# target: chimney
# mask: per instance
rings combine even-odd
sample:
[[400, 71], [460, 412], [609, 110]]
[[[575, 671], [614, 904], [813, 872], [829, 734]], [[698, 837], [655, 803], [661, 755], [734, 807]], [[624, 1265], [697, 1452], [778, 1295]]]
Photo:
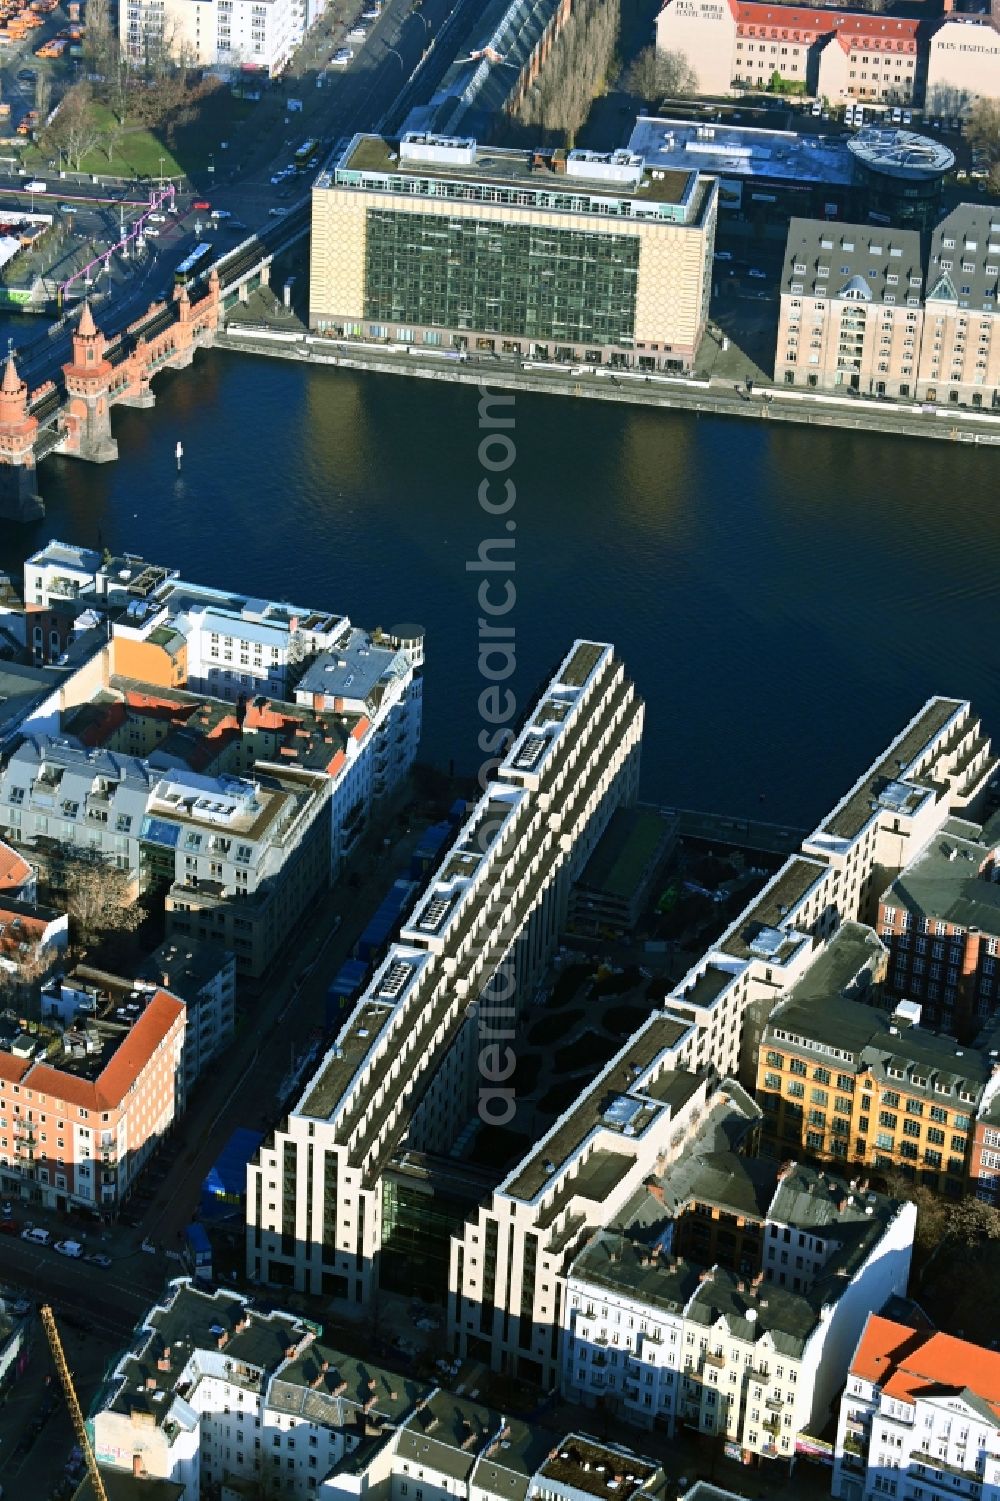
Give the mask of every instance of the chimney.
[[942, 9], [944, 15], [947, 16], [954, 12], [954, 0], [943, 0]]
[[229, 1335], [228, 1331], [224, 1330], [217, 1336], [217, 1348], [221, 1350], [225, 1348], [229, 1340]]
[[654, 1180], [650, 1180], [645, 1185], [648, 1192], [657, 1202], [663, 1205], [665, 1201], [665, 1195], [662, 1186]]
[[132, 1470], [133, 1478], [138, 1480], [146, 1477], [146, 1471], [142, 1454], [139, 1452], [134, 1452], [132, 1458]]

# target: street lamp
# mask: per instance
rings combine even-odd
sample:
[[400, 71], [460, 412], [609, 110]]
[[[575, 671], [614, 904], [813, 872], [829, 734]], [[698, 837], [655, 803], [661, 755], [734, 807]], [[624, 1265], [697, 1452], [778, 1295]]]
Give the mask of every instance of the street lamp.
[[163, 169], [165, 158], [162, 154], [159, 158], [159, 185], [161, 192], [163, 188]]
[[395, 49], [387, 44], [386, 47], [386, 53], [394, 56], [400, 63], [404, 73], [405, 74], [407, 70], [405, 62], [400, 53]]
[[432, 24], [429, 18], [423, 14], [421, 10], [413, 10], [411, 13], [415, 19], [421, 21], [425, 28], [425, 37], [430, 34]]

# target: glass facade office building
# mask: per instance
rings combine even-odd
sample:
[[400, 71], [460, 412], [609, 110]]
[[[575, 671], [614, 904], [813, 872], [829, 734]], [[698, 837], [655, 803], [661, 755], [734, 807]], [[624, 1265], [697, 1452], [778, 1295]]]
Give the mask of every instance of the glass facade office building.
[[552, 228], [524, 223], [506, 224], [373, 208], [367, 212], [365, 296], [365, 319], [464, 329], [572, 343], [630, 345], [634, 337], [640, 243], [634, 236]]
[[336, 337], [401, 345], [654, 369], [690, 369], [706, 323], [718, 192], [716, 182], [693, 172], [647, 171], [642, 158], [630, 153], [520, 152], [450, 138], [406, 137], [397, 150], [380, 137], [359, 137], [314, 188], [309, 324]]

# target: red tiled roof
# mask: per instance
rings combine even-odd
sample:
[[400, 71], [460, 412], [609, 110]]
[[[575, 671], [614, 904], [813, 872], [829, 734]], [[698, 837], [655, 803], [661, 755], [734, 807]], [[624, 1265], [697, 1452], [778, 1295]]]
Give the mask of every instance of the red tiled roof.
[[916, 20], [826, 10], [810, 7], [768, 5], [757, 0], [735, 0], [735, 12], [739, 34], [747, 34], [745, 28], [754, 28], [753, 34], [777, 36], [792, 33], [797, 40], [814, 39], [833, 33], [849, 37], [874, 49], [889, 48], [897, 51], [902, 45], [907, 51], [915, 48], [920, 23]]
[[0, 840], [0, 890], [9, 890], [20, 886], [31, 876], [31, 866], [19, 853]]
[[359, 742], [370, 727], [371, 721], [363, 714], [351, 731], [351, 737]]
[[0, 1052], [0, 1081], [16, 1083], [20, 1083], [31, 1064], [31, 1059], [19, 1058], [10, 1053]]
[[876, 1384], [889, 1396], [905, 1402], [946, 1389], [957, 1391], [968, 1389], [985, 1401], [1000, 1418], [1000, 1353], [943, 1333], [917, 1331], [873, 1314], [869, 1319], [851, 1366], [851, 1374]]
[[89, 1081], [44, 1063], [37, 1064], [31, 1070], [30, 1087], [79, 1107], [102, 1111], [118, 1108], [158, 1047], [167, 1036], [184, 1009], [184, 1004], [161, 989], [155, 995], [96, 1081]]

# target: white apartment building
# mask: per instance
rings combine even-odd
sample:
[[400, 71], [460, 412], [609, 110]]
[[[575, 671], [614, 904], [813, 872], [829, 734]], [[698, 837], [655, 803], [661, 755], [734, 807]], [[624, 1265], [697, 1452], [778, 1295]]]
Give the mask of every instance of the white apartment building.
[[635, 800], [644, 709], [610, 646], [579, 640], [564, 659], [403, 929], [283, 1128], [264, 1147], [248, 1171], [248, 1274], [363, 1304], [373, 1294], [382, 1244], [382, 1177], [399, 1149], [446, 1154], [472, 1118], [507, 1119], [510, 1068], [504, 1039], [548, 958], [566, 915], [569, 891], [617, 806]]
[[456, 1353], [482, 1359], [492, 1367], [549, 1387], [559, 1371], [561, 1331], [565, 1322], [566, 1275], [576, 1251], [594, 1231], [609, 1223], [649, 1178], [690, 1146], [693, 1129], [704, 1110], [710, 1089], [709, 1078], [688, 1071], [695, 1030], [691, 1023], [662, 1012], [652, 1015], [574, 1104], [505, 1179], [451, 1242], [447, 1327]]
[[755, 1088], [756, 1053], [764, 1023], [780, 996], [805, 972], [819, 946], [826, 943], [843, 920], [875, 922], [881, 893], [949, 818], [970, 808], [984, 791], [997, 763], [968, 701], [936, 697], [928, 702], [780, 869], [760, 893], [667, 997], [667, 1006], [680, 1016], [691, 1016], [698, 1028], [691, 1067], [714, 1066], [720, 1074], [737, 1074], [748, 1089]]
[[[916, 1208], [873, 1194], [856, 1195], [843, 1180], [795, 1165], [704, 1150], [712, 1141], [704, 1138], [665, 1178], [637, 1196], [620, 1219], [589, 1243], [569, 1272], [562, 1352], [562, 1387], [568, 1398], [608, 1408], [624, 1421], [673, 1434], [679, 1425], [737, 1445], [747, 1454], [789, 1459], [800, 1433], [822, 1431], [867, 1314], [907, 1288]], [[698, 1255], [710, 1243], [709, 1264]]]
[[48, 841], [96, 853], [128, 872], [139, 891], [161, 882], [166, 888], [167, 936], [211, 939], [234, 951], [240, 972], [261, 974], [308, 901], [327, 886], [330, 871], [328, 801], [332, 785], [325, 775], [283, 766], [258, 765], [254, 780], [227, 776], [203, 777], [184, 769], [162, 777], [144, 760], [85, 748], [67, 740], [25, 739], [0, 772], [0, 823], [10, 840], [22, 847], [43, 849]]
[[594, 1501], [614, 1478], [618, 1501], [649, 1501], [662, 1493], [664, 1475], [657, 1465], [621, 1446], [574, 1433], [554, 1442], [551, 1429], [536, 1429], [470, 1399], [348, 1355], [326, 1343], [314, 1325], [282, 1311], [262, 1311], [229, 1290], [206, 1293], [180, 1277], [145, 1317], [133, 1344], [113, 1370], [92, 1420], [94, 1452], [107, 1477], [125, 1473], [141, 1488], [142, 1481], [168, 1480], [181, 1487], [180, 1501], [247, 1493], [250, 1486], [291, 1501], [355, 1501], [367, 1495], [390, 1501], [455, 1501]]
[[133, 65], [141, 67], [148, 58], [166, 55], [194, 66], [241, 68], [275, 75], [281, 72], [304, 33], [305, 7], [297, 0], [124, 0], [119, 9], [119, 38], [123, 51]]
[[987, 1501], [1000, 1499], [1000, 1353], [943, 1333], [914, 1328], [873, 1313], [869, 1318], [853, 1358], [839, 1409], [832, 1492], [841, 1501], [873, 1501], [882, 1496], [898, 1501], [928, 1501], [945, 1495]]

